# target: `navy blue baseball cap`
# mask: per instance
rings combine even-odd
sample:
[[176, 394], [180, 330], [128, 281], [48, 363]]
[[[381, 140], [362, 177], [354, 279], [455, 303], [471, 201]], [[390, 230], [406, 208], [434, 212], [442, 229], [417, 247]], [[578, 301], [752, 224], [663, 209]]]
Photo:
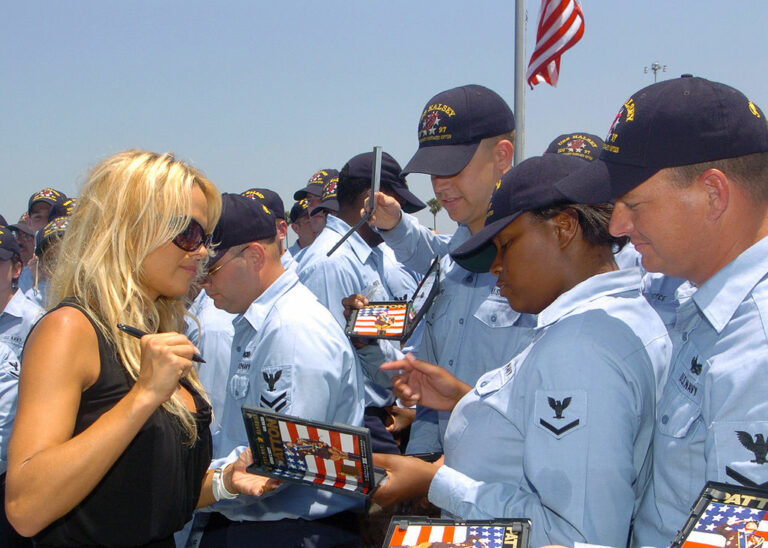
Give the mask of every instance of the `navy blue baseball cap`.
[[291, 223], [295, 223], [298, 219], [309, 215], [309, 208], [308, 200], [305, 198], [296, 202], [293, 206], [290, 212], [289, 217]]
[[259, 240], [271, 238], [276, 235], [275, 216], [271, 209], [260, 200], [248, 198], [239, 194], [222, 193], [222, 212], [218, 223], [212, 232], [212, 243], [216, 245], [216, 254], [211, 260], [210, 264], [214, 263], [225, 254], [228, 249], [235, 246]]
[[492, 241], [497, 234], [524, 212], [570, 202], [556, 187], [556, 183], [584, 166], [585, 162], [578, 157], [558, 154], [546, 154], [527, 159], [505, 174], [491, 197], [484, 228], [474, 235], [451, 254], [452, 258], [463, 267], [474, 272], [488, 272], [495, 258], [497, 250]]
[[438, 176], [451, 176], [457, 174], [469, 163], [482, 139], [509, 133], [515, 129], [515, 119], [512, 111], [506, 102], [494, 91], [479, 85], [466, 85], [439, 93], [426, 104], [419, 120], [418, 131], [419, 148], [403, 170], [403, 174], [420, 173]]
[[328, 210], [334, 212], [339, 212], [338, 191], [339, 178], [337, 174], [335, 177], [329, 178], [324, 187], [321, 198], [321, 204], [313, 209], [310, 213], [310, 215], [316, 215], [323, 210]]
[[62, 205], [67, 200], [67, 196], [63, 193], [52, 188], [45, 188], [36, 192], [29, 198], [27, 211], [29, 215], [31, 215], [32, 207], [37, 203], [41, 202], [49, 204], [53, 207]]
[[20, 217], [18, 223], [12, 225], [8, 225], [15, 235], [20, 232], [25, 234], [29, 236], [34, 236], [35, 232], [27, 223], [29, 216], [28, 212], [24, 212]]
[[592, 161], [598, 157], [604, 143], [603, 140], [595, 135], [583, 132], [576, 132], [561, 135], [552, 141], [545, 151], [545, 153], [562, 154], [581, 158], [588, 161]]
[[8, 227], [0, 227], [0, 260], [11, 260], [14, 256], [19, 257], [20, 255], [20, 249], [17, 240]]
[[311, 194], [322, 198], [323, 190], [328, 182], [333, 179], [338, 180], [339, 172], [335, 169], [322, 169], [313, 174], [310, 178], [305, 188], [302, 189], [295, 192], [293, 196], [294, 200], [300, 200], [307, 197], [307, 194]]
[[[382, 161], [380, 182], [382, 187], [387, 186], [405, 201], [402, 209], [408, 213], [414, 213], [423, 209], [427, 206], [413, 194], [408, 187], [405, 177], [401, 175], [402, 168], [396, 160], [388, 153], [382, 151]], [[365, 152], [357, 155], [350, 159], [340, 172], [339, 184], [343, 184], [346, 178], [371, 180], [374, 158], [374, 152]]]
[[251, 188], [241, 193], [241, 195], [245, 197], [262, 201], [272, 211], [276, 218], [286, 220], [283, 201], [277, 193], [271, 190], [263, 188]]
[[59, 217], [66, 217], [72, 215], [76, 204], [77, 200], [76, 198], [69, 198], [60, 204], [54, 204], [49, 212], [48, 219], [49, 222]]
[[44, 227], [36, 232], [35, 237], [35, 247], [34, 251], [36, 256], [40, 257], [47, 247], [56, 240], [60, 239], [65, 234], [69, 221], [69, 217], [65, 216], [61, 216], [55, 218], [47, 223]]
[[760, 152], [768, 152], [768, 128], [763, 112], [741, 92], [724, 84], [684, 74], [681, 78], [659, 82], [638, 91], [622, 105], [612, 124], [598, 159], [561, 182], [557, 187], [575, 202], [590, 204], [604, 202], [617, 198], [639, 185], [662, 169], [737, 157]]

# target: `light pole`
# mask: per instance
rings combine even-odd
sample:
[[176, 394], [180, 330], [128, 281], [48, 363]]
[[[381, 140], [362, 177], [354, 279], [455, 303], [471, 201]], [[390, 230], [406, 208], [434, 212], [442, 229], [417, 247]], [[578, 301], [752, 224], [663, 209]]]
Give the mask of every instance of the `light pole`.
[[650, 68], [654, 75], [654, 84], [657, 80], [657, 73], [660, 69], [663, 73], [667, 71], [667, 65], [662, 65], [658, 62], [653, 62], [650, 67], [644, 67], [644, 73], [648, 73]]

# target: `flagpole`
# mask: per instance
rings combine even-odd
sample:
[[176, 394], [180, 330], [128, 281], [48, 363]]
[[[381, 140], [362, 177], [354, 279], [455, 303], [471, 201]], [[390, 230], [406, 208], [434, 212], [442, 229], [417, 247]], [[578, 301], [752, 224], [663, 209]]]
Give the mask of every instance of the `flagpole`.
[[525, 74], [526, 70], [525, 59], [525, 0], [515, 0], [515, 38], [514, 71], [515, 75], [514, 82], [514, 110], [516, 131], [514, 155], [514, 166], [524, 160], [525, 138]]

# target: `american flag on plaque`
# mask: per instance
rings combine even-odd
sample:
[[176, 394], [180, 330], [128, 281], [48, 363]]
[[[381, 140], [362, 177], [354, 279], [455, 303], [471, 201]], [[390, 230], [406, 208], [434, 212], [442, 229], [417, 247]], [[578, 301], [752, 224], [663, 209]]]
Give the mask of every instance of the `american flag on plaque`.
[[394, 517], [391, 522], [387, 540], [384, 546], [388, 548], [452, 548], [527, 548], [530, 520], [496, 520], [492, 522], [460, 522], [414, 517]]
[[384, 472], [373, 468], [369, 429], [345, 425], [324, 423], [278, 414], [266, 408], [243, 406], [242, 410], [250, 445], [254, 456], [254, 464], [247, 471], [254, 473], [352, 495], [367, 497], [384, 476]]
[[358, 312], [353, 329], [356, 335], [363, 336], [387, 336], [398, 337], [403, 334], [407, 309], [407, 303], [380, 304], [372, 305], [364, 307]]
[[683, 544], [683, 548], [709, 548], [714, 547], [737, 548], [752, 548], [760, 546], [768, 546], [768, 520], [765, 509], [761, 509], [725, 504], [718, 502], [710, 502]]
[[694, 505], [689, 517], [672, 544], [673, 548], [710, 548], [714, 547], [733, 548], [747, 548], [768, 547], [768, 491], [763, 487], [757, 488], [713, 482], [708, 482]]
[[366, 489], [360, 484], [363, 480], [362, 458], [358, 439], [350, 434], [284, 421], [280, 421], [280, 429], [287, 467], [293, 470], [304, 470], [308, 478], [314, 483], [319, 483], [349, 490]]

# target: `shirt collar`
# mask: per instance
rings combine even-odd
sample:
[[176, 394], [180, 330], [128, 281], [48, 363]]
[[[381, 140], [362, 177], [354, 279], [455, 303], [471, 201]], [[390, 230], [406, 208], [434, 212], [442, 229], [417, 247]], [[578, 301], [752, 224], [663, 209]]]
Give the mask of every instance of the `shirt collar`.
[[20, 318], [24, 316], [25, 301], [28, 300], [23, 291], [18, 288], [2, 312], [4, 314], [8, 314], [15, 317]]
[[707, 319], [715, 330], [720, 333], [731, 319], [739, 306], [768, 272], [768, 236], [751, 246], [704, 283], [694, 294], [692, 298], [701, 312]]
[[472, 235], [469, 229], [466, 225], [459, 224], [457, 229], [454, 233], [449, 242], [448, 249], [449, 247], [449, 254], [456, 250], [459, 246], [468, 240]]
[[280, 298], [299, 282], [297, 275], [293, 270], [287, 270], [270, 285], [260, 296], [255, 299], [244, 313], [234, 320], [236, 324], [241, 322], [241, 317], [248, 321], [254, 330], [258, 332], [265, 322], [268, 315]]
[[537, 327], [544, 327], [554, 323], [572, 312], [588, 303], [604, 296], [631, 291], [635, 291], [639, 296], [642, 278], [640, 268], [634, 267], [595, 275], [581, 282], [555, 299], [552, 303], [539, 314]]
[[[362, 238], [356, 231], [342, 244], [348, 246], [357, 256], [361, 263], [365, 263], [371, 253], [372, 249]], [[326, 221], [326, 227], [342, 236], [348, 232], [351, 227], [344, 221], [337, 217], [332, 215], [328, 215]]]

